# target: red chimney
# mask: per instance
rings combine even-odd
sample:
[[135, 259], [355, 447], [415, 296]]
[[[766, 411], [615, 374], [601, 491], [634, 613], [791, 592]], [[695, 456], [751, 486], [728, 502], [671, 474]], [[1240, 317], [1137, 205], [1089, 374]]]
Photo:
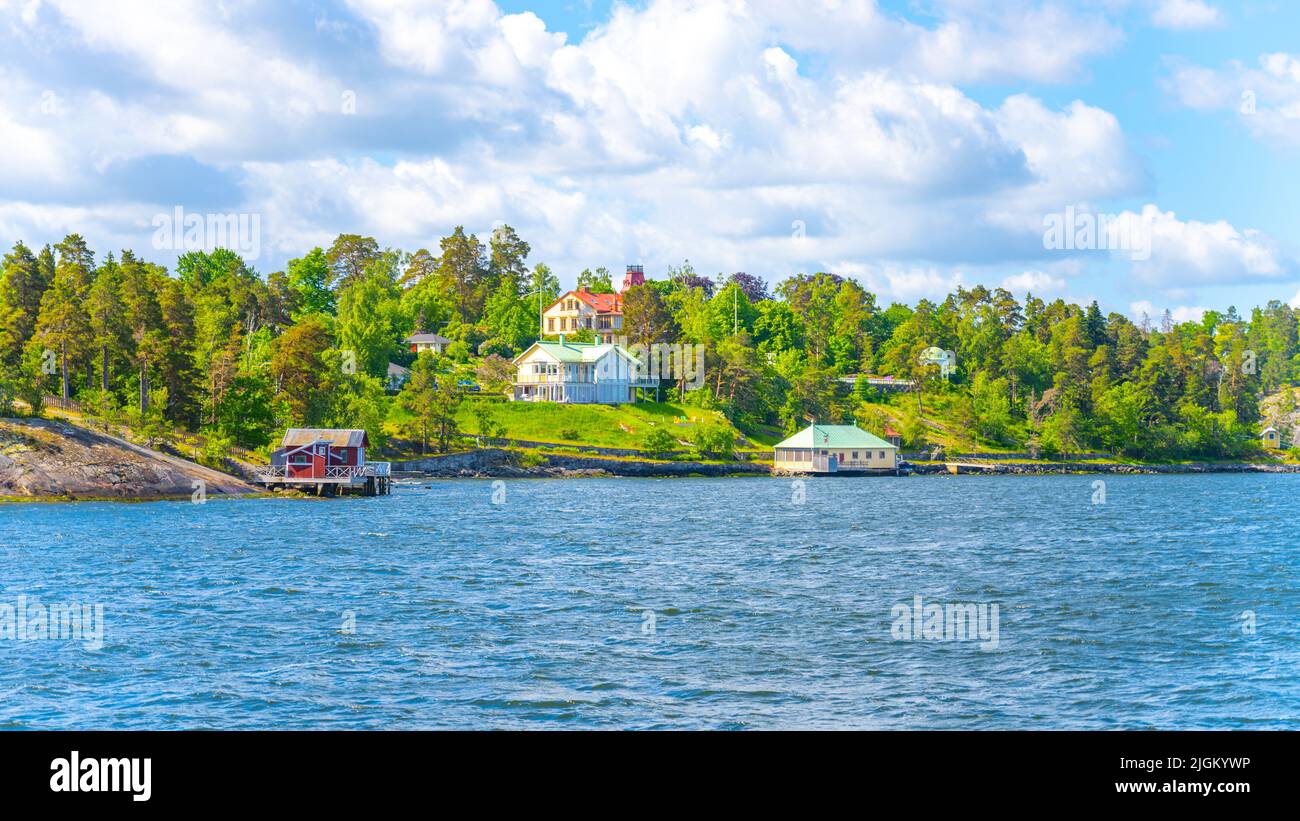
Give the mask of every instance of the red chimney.
[[625, 275], [620, 292], [626, 291], [632, 287], [643, 285], [645, 281], [643, 266], [639, 265], [627, 265]]

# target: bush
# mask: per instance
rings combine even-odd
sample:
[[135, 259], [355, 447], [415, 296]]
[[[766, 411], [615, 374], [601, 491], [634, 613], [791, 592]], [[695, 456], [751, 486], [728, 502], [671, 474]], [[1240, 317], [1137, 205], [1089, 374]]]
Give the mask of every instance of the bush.
[[705, 424], [697, 427], [692, 434], [691, 441], [700, 453], [729, 458], [733, 455], [735, 442], [734, 432], [723, 426], [715, 424]]
[[580, 433], [574, 429], [564, 429], [559, 432], [559, 437], [564, 440], [575, 441], [580, 440]]
[[537, 467], [545, 464], [546, 460], [542, 455], [533, 451], [523, 450], [517, 450], [512, 452], [519, 467]]
[[644, 438], [642, 444], [642, 450], [651, 454], [661, 455], [674, 450], [679, 446], [675, 437], [668, 431], [662, 428], [653, 428]]

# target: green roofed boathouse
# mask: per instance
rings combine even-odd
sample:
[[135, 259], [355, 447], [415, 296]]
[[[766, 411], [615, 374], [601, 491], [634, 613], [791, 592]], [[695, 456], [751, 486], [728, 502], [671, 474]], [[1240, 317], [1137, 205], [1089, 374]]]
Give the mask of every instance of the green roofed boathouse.
[[817, 473], [861, 472], [884, 472], [895, 473], [897, 469], [897, 446], [853, 425], [823, 425], [815, 423], [775, 445], [775, 468], [786, 471]]

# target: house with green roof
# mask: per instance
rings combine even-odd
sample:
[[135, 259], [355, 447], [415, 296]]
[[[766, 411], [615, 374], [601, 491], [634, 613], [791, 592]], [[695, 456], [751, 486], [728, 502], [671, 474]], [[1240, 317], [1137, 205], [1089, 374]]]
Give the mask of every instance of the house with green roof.
[[558, 342], [546, 341], [536, 342], [514, 360], [516, 375], [510, 398], [516, 401], [546, 401], [580, 404], [615, 404], [635, 401], [635, 389], [642, 387], [655, 387], [658, 381], [638, 372], [637, 361], [627, 350], [616, 344], [567, 342], [562, 335]]
[[795, 472], [834, 473], [845, 471], [892, 471], [897, 469], [897, 446], [861, 429], [855, 425], [822, 425], [815, 422], [775, 446], [775, 465], [777, 469]]

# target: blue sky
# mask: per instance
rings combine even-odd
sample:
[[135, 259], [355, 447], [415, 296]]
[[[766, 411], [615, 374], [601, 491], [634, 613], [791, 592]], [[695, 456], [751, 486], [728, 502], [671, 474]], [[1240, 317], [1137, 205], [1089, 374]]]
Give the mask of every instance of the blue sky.
[[[425, 0], [95, 2], [91, 0], [0, 0], [0, 242], [39, 245], [79, 230], [100, 253], [127, 247], [168, 265], [180, 249], [155, 237], [160, 213], [255, 215], [258, 239], [242, 248], [264, 274], [341, 232], [359, 232], [406, 251], [429, 247], [458, 224], [484, 235], [501, 222], [512, 224], [566, 284], [583, 268], [643, 263], [652, 277], [687, 259], [704, 274], [745, 270], [774, 282], [795, 272], [826, 270], [857, 278], [884, 302], [941, 296], [955, 286], [981, 284], [1101, 305], [1134, 316], [1171, 309], [1179, 316], [1300, 297], [1300, 252], [1288, 194], [1297, 188], [1300, 145], [1300, 7], [1293, 3], [1204, 0], [915, 0], [893, 1], [645, 0], [636, 3]], [[1045, 247], [1045, 224], [1068, 213], [1076, 222], [1105, 214], [1112, 228], [1094, 234], [1089, 249]], [[1139, 239], [1150, 253], [1134, 253], [1123, 239]]]

